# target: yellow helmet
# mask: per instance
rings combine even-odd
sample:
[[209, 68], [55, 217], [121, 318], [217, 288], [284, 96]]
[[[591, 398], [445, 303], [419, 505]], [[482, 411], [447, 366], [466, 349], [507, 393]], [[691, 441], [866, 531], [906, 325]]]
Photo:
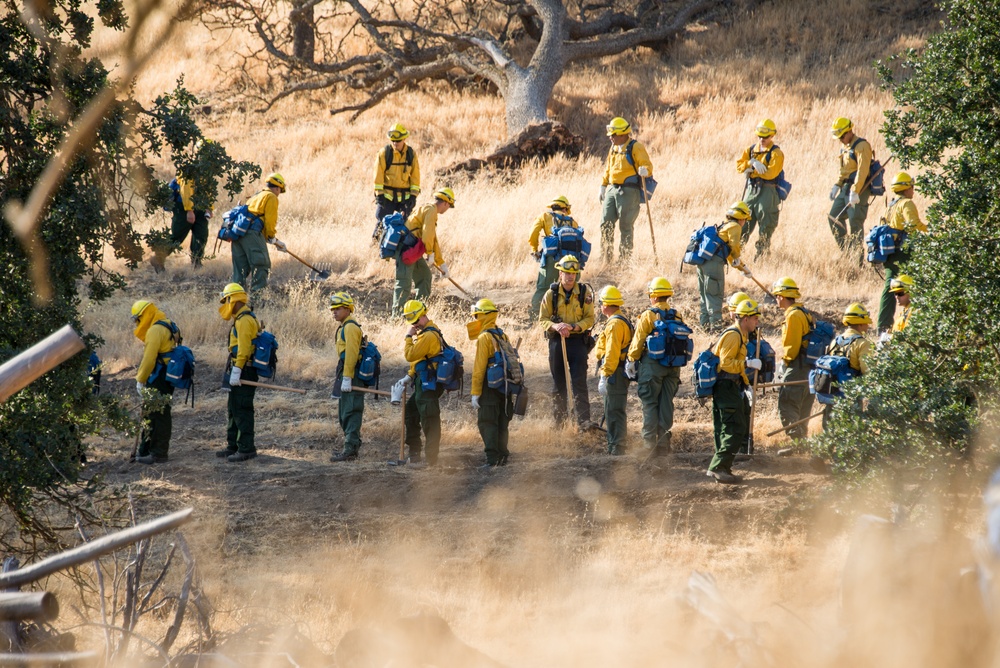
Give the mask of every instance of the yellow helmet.
[[845, 117], [838, 117], [833, 123], [831, 127], [832, 135], [836, 138], [841, 138], [842, 136], [853, 128], [853, 124], [851, 120]]
[[891, 188], [894, 193], [900, 193], [914, 186], [914, 180], [907, 172], [901, 171], [895, 175], [891, 185]]
[[228, 283], [220, 294], [220, 304], [231, 300], [232, 297], [238, 295], [242, 295], [246, 298], [246, 293], [243, 287], [237, 283]]
[[758, 124], [755, 131], [757, 136], [762, 138], [766, 138], [776, 134], [776, 127], [774, 123], [771, 119], [763, 119]]
[[485, 298], [481, 299], [472, 306], [471, 311], [472, 315], [477, 316], [483, 314], [494, 313], [498, 312], [498, 308], [492, 300]]
[[733, 294], [727, 301], [727, 305], [731, 313], [735, 313], [737, 306], [744, 301], [752, 298], [746, 293], [741, 291]]
[[648, 295], [651, 297], [671, 297], [674, 293], [672, 286], [666, 278], [662, 277], [656, 277], [649, 282], [648, 287]]
[[843, 325], [867, 324], [871, 324], [872, 322], [869, 312], [862, 303], [856, 302], [849, 305], [845, 311], [842, 320]]
[[773, 283], [771, 293], [776, 296], [782, 296], [793, 299], [797, 299], [801, 297], [800, 292], [796, 283], [792, 278], [786, 276], [779, 279]]
[[736, 317], [741, 318], [755, 316], [760, 316], [759, 304], [751, 298], [747, 298], [739, 303], [734, 310]]
[[623, 305], [624, 301], [619, 289], [616, 286], [610, 285], [603, 288], [600, 292], [598, 296], [599, 301], [602, 305], [617, 306]]
[[448, 187], [445, 187], [438, 190], [434, 193], [434, 198], [448, 203], [451, 207], [455, 207], [455, 195], [452, 189]]
[[567, 255], [562, 258], [554, 265], [557, 270], [565, 273], [578, 274], [581, 272], [579, 260], [573, 255]]
[[282, 193], [286, 192], [286, 183], [284, 177], [279, 173], [275, 172], [270, 174], [267, 178], [266, 182], [268, 185], [272, 185], [278, 187]]
[[409, 133], [402, 124], [396, 123], [391, 127], [387, 133], [389, 140], [393, 142], [405, 140], [409, 135]]
[[751, 216], [751, 212], [747, 204], [741, 200], [730, 205], [726, 212], [726, 217], [738, 220], [748, 220]]
[[331, 311], [335, 310], [341, 307], [346, 307], [353, 313], [355, 306], [354, 298], [346, 292], [341, 291], [333, 294], [329, 297], [330, 303], [329, 307]]
[[403, 316], [409, 323], [414, 324], [425, 314], [427, 310], [425, 305], [420, 300], [409, 300], [404, 304]]
[[914, 280], [909, 275], [903, 274], [890, 280], [890, 293], [897, 293], [910, 294], [912, 289], [914, 286]]
[[148, 300], [136, 300], [131, 307], [131, 316], [133, 321], [138, 322], [141, 315], [146, 309], [152, 305]]
[[631, 131], [631, 126], [628, 121], [621, 117], [616, 117], [606, 126], [607, 136], [622, 135], [628, 135]]
[[550, 202], [549, 207], [551, 209], [561, 209], [567, 211], [569, 211], [571, 207], [570, 203], [568, 199], [565, 195], [559, 195]]

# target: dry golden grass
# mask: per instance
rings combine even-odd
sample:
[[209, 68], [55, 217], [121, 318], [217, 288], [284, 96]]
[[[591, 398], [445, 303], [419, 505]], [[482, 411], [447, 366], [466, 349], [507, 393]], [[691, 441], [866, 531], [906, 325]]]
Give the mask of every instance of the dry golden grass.
[[[370, 249], [372, 163], [390, 123], [403, 121], [420, 156], [425, 194], [446, 183], [435, 170], [491, 149], [504, 139], [503, 104], [490, 96], [453, 93], [436, 84], [396, 97], [352, 123], [328, 115], [329, 94], [286, 100], [265, 115], [239, 107], [224, 87], [237, 79], [231, 52], [246, 36], [223, 37], [187, 23], [137, 84], [139, 97], [150, 99], [178, 78], [214, 107], [203, 127], [235, 156], [283, 173], [290, 187], [281, 199], [278, 234], [298, 255], [333, 266], [333, 278], [321, 285], [302, 280], [306, 271], [290, 257], [272, 254], [274, 294], [258, 314], [281, 340], [279, 382], [313, 389], [308, 397], [258, 393], [258, 446], [271, 460], [239, 470], [216, 464], [210, 452], [222, 444], [226, 396], [210, 391], [221, 376], [227, 325], [217, 318], [215, 296], [231, 274], [227, 249], [197, 272], [175, 255], [163, 276], [143, 265], [131, 276], [128, 291], [85, 311], [84, 326], [106, 340], [101, 351], [114, 387], [126, 388], [140, 352], [126, 314], [133, 298], [151, 298], [178, 323], [201, 362], [197, 409], [176, 408], [172, 464], [154, 470], [104, 471], [159, 504], [195, 503], [200, 518], [190, 533], [222, 630], [253, 622], [304, 624], [327, 652], [346, 630], [429, 609], [441, 613], [461, 637], [511, 666], [733, 665], [717, 630], [683, 610], [674, 597], [692, 570], [712, 571], [728, 599], [771, 645], [779, 665], [836, 665], [836, 643], [822, 632], [837, 626], [837, 586], [848, 543], [840, 523], [818, 532], [811, 508], [833, 504], [815, 497], [826, 480], [794, 466], [755, 464], [756, 485], [735, 492], [707, 484], [702, 472], [711, 444], [711, 415], [695, 403], [686, 384], [678, 400], [675, 445], [685, 455], [668, 469], [644, 469], [635, 458], [612, 468], [597, 439], [577, 439], [552, 430], [544, 397], [549, 387], [545, 342], [524, 318], [537, 271], [526, 242], [532, 221], [554, 195], [566, 194], [600, 255], [597, 192], [606, 144], [602, 128], [615, 114], [628, 117], [649, 149], [660, 185], [651, 207], [660, 259], [653, 258], [645, 212], [637, 222], [637, 253], [624, 271], [593, 261], [583, 278], [596, 287], [617, 283], [633, 312], [645, 305], [644, 286], [652, 276], [666, 275], [676, 288], [674, 303], [689, 322], [698, 322], [695, 271], [677, 271], [691, 229], [718, 218], [743, 189], [734, 161], [762, 116], [775, 120], [793, 192], [783, 209], [771, 256], [753, 268], [762, 282], [793, 275], [810, 305], [831, 317], [854, 299], [875, 307], [881, 281], [841, 259], [825, 222], [839, 145], [827, 130], [834, 117], [848, 115], [882, 158], [888, 157], [877, 131], [890, 99], [875, 83], [870, 62], [919, 43], [931, 25], [916, 1], [873, 7], [863, 0], [809, 3], [788, 0], [763, 5], [728, 26], [703, 26], [687, 34], [670, 55], [627, 54], [570, 69], [558, 86], [550, 110], [590, 142], [585, 156], [452, 182], [459, 205], [440, 220], [445, 258], [462, 287], [501, 304], [501, 323], [520, 345], [536, 400], [529, 418], [511, 424], [515, 469], [489, 479], [468, 472], [482, 449], [468, 400], [445, 401], [443, 454], [452, 466], [426, 479], [388, 472], [380, 462], [398, 448], [399, 412], [382, 403], [367, 404], [362, 462], [353, 469], [331, 468], [325, 458], [341, 439], [326, 392], [335, 368], [334, 321], [325, 307], [326, 294], [344, 288], [359, 298], [358, 318], [383, 351], [386, 381], [401, 374], [404, 324], [387, 318], [394, 270]], [[449, 341], [471, 353], [463, 325], [465, 304], [447, 283], [438, 282], [429, 309]], [[767, 453], [783, 442], [761, 436], [780, 425], [771, 394], [758, 415], [757, 446]], [[99, 460], [120, 456], [130, 445], [114, 437], [96, 446]], [[731, 273], [728, 289], [760, 293], [749, 281]], [[771, 307], [764, 320], [772, 342], [781, 317]], [[639, 402], [629, 397], [630, 431], [639, 431]], [[885, 208], [877, 201], [869, 213], [869, 227]], [[699, 330], [695, 347], [705, 348], [710, 338]], [[94, 48], [109, 49], [111, 40], [101, 35]], [[913, 665], [891, 658], [881, 666]]]

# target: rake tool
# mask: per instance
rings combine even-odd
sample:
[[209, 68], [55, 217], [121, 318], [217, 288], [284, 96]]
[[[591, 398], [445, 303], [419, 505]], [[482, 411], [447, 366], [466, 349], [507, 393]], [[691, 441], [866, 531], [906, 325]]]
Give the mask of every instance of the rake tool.
[[301, 263], [314, 271], [319, 279], [324, 280], [328, 279], [330, 276], [330, 272], [325, 270], [321, 270], [296, 255], [286, 247], [285, 252]]

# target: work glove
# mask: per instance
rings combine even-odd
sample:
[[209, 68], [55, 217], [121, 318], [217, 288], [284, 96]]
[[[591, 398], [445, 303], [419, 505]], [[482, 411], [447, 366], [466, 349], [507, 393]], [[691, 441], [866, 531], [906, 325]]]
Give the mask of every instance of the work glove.
[[753, 173], [754, 172], [753, 168], [749, 167], [744, 170], [743, 169], [743, 174], [748, 177], [750, 177]]
[[435, 254], [436, 253], [432, 252], [427, 255], [426, 260], [429, 265], [430, 265], [434, 264], [435, 256]]
[[739, 270], [741, 270], [744, 276], [748, 278], [752, 278], [753, 276], [751, 272], [748, 267], [744, 266]]
[[757, 174], [762, 174], [766, 172], [766, 166], [759, 160], [754, 158], [749, 160], [749, 163]]
[[474, 409], [478, 410], [480, 407], [480, 396], [474, 394], [471, 398], [471, 402]]
[[238, 386], [242, 383], [240, 381], [242, 370], [240, 367], [233, 366], [231, 370], [230, 375], [229, 382], [230, 386]]
[[286, 244], [280, 240], [275, 238], [274, 244], [277, 249], [282, 252], [286, 252], [287, 248]]
[[140, 399], [143, 395], [144, 384], [140, 382], [136, 381], [136, 389], [137, 393], [140, 397]]
[[608, 380], [607, 376], [601, 375], [599, 380], [598, 387], [598, 392], [601, 397], [606, 397], [608, 392], [607, 388]]
[[448, 268], [447, 263], [442, 263], [439, 268], [443, 277], [447, 278], [451, 275]]
[[397, 405], [401, 403], [402, 395], [404, 391], [411, 381], [410, 376], [405, 376], [398, 381], [392, 386], [390, 394], [390, 404]]
[[860, 198], [857, 192], [852, 190], [849, 195], [848, 204], [850, 206], [854, 206], [860, 202]]
[[212, 217], [212, 210], [210, 209], [205, 211], [205, 215], [206, 219], [211, 219]]
[[831, 190], [829, 197], [831, 201], [835, 200], [839, 194], [841, 187], [838, 185], [834, 185]]
[[637, 171], [637, 172], [639, 176], [644, 178], [649, 176], [649, 172], [648, 168], [644, 166], [640, 166]]
[[349, 377], [343, 377], [341, 385], [341, 393], [347, 393], [351, 392], [353, 388], [352, 385], [352, 379]]
[[599, 200], [602, 204], [604, 202], [606, 190], [606, 186], [602, 185], [599, 190]]
[[754, 370], [760, 370], [762, 367], [762, 363], [760, 359], [755, 358], [751, 358], [746, 361], [746, 368]]
[[743, 265], [743, 261], [739, 258], [734, 258], [731, 263], [731, 266], [735, 268], [740, 269]]
[[628, 378], [632, 380], [636, 380], [637, 376], [637, 362], [633, 360], [627, 360], [625, 366], [625, 373]]

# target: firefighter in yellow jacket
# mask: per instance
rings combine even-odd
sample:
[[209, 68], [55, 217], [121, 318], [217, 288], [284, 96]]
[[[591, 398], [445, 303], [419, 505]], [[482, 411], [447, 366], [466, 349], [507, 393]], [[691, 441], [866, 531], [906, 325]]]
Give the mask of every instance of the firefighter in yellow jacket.
[[607, 286], [601, 290], [598, 298], [602, 313], [609, 319], [598, 336], [595, 349], [595, 354], [599, 362], [598, 373], [599, 377], [598, 391], [603, 400], [606, 423], [608, 453], [612, 455], [622, 455], [626, 453], [628, 437], [626, 407], [629, 380], [625, 372], [626, 357], [633, 338], [633, 324], [620, 310], [625, 301], [616, 286]]
[[177, 176], [171, 186], [173, 193], [170, 245], [155, 248], [152, 264], [156, 272], [163, 271], [166, 258], [176, 249], [180, 249], [182, 244], [189, 235], [191, 236], [190, 249], [191, 262], [196, 268], [201, 266], [208, 237], [208, 221], [212, 214], [212, 206], [206, 209], [194, 208], [195, 189], [193, 181]]
[[[842, 321], [846, 328], [829, 346], [826, 352], [827, 355], [846, 357], [849, 365], [859, 377], [868, 372], [868, 358], [871, 353], [871, 343], [865, 335], [872, 322], [869, 312], [861, 303], [856, 302], [849, 305], [843, 314]], [[830, 404], [824, 407], [822, 419], [823, 428], [827, 426], [830, 416]], [[842, 389], [837, 386], [831, 389]]]
[[902, 274], [892, 280], [890, 286], [890, 291], [894, 296], [897, 306], [894, 323], [893, 322], [892, 333], [902, 332], [906, 328], [912, 312], [911, 292], [914, 285], [913, 279], [908, 275]]
[[[394, 395], [401, 394], [402, 389], [411, 385], [415, 388], [405, 405], [405, 439], [409, 452], [407, 463], [412, 468], [423, 468], [436, 465], [438, 458], [441, 434], [441, 424], [439, 400], [444, 390], [438, 383], [434, 389], [425, 389], [426, 381], [435, 376], [436, 366], [431, 359], [441, 354], [443, 347], [443, 338], [438, 327], [428, 318], [426, 306], [418, 300], [409, 300], [403, 307], [403, 318], [411, 325], [404, 339], [404, 357], [410, 366], [407, 375], [398, 381], [393, 391]], [[422, 442], [421, 431], [426, 441]], [[422, 452], [427, 457], [424, 463]]]
[[335, 382], [339, 391], [338, 406], [338, 419], [344, 434], [344, 446], [341, 452], [330, 457], [332, 462], [356, 461], [358, 457], [361, 444], [361, 432], [365, 403], [364, 393], [356, 391], [357, 387], [366, 388], [368, 384], [356, 376], [361, 359], [361, 348], [364, 336], [360, 325], [354, 317], [355, 301], [347, 292], [338, 292], [330, 296], [330, 309], [339, 326], [335, 339], [338, 356], [338, 362]]
[[[587, 383], [588, 359], [591, 339], [590, 332], [595, 321], [594, 296], [587, 286], [579, 282], [580, 266], [576, 256], [567, 255], [556, 263], [560, 278], [546, 293], [540, 306], [539, 325], [549, 342], [549, 366], [555, 386], [555, 402], [554, 413], [557, 425], [561, 425], [567, 416], [568, 382], [572, 383], [577, 424], [583, 428], [590, 428], [590, 410]], [[566, 358], [571, 378], [566, 378], [563, 354], [563, 341], [565, 342]]]
[[247, 204], [250, 213], [258, 217], [260, 222], [254, 225], [243, 237], [235, 239], [231, 242], [233, 269], [232, 282], [242, 286], [249, 285], [249, 294], [251, 299], [256, 300], [267, 286], [271, 263], [267, 244], [273, 244], [280, 251], [286, 251], [286, 245], [276, 237], [278, 216], [278, 196], [286, 191], [285, 179], [279, 173], [272, 173], [267, 178], [265, 188], [250, 199]]
[[734, 202], [727, 210], [725, 220], [718, 228], [718, 236], [728, 249], [728, 253], [722, 255], [726, 248], [696, 267], [698, 279], [700, 302], [700, 324], [708, 329], [720, 328], [723, 324], [724, 309], [723, 302], [725, 287], [725, 268], [728, 263], [748, 277], [752, 275], [741, 259], [742, 229], [751, 216], [750, 209], [744, 201]]
[[408, 264], [404, 257], [405, 250], [401, 244], [395, 255], [396, 271], [392, 316], [399, 317], [403, 312], [405, 303], [410, 300], [412, 286], [416, 288], [415, 300], [422, 300], [430, 297], [432, 277], [429, 264], [434, 264], [445, 278], [449, 275], [449, 269], [443, 258], [437, 226], [439, 217], [455, 206], [455, 195], [451, 188], [446, 187], [434, 192], [434, 202], [419, 207], [407, 221], [407, 228], [424, 248], [424, 254]]
[[234, 322], [229, 334], [229, 390], [227, 412], [227, 447], [216, 452], [217, 457], [224, 457], [230, 462], [243, 462], [256, 457], [254, 400], [256, 387], [241, 384], [244, 380], [254, 382], [259, 381], [259, 375], [251, 362], [255, 349], [253, 342], [262, 329], [255, 315], [248, 305], [249, 298], [242, 285], [231, 283], [225, 287], [220, 296], [219, 313], [223, 320]]
[[420, 171], [418, 158], [413, 148], [406, 143], [409, 133], [403, 125], [396, 123], [386, 132], [390, 143], [377, 153], [374, 170], [374, 190], [376, 202], [376, 218], [379, 222], [387, 215], [396, 212], [401, 212], [405, 219], [409, 217], [414, 208], [420, 189]]
[[774, 142], [776, 127], [772, 119], [763, 119], [756, 127], [757, 142], [746, 149], [737, 161], [736, 170], [746, 176], [746, 184], [743, 200], [751, 210], [751, 216], [743, 229], [742, 242], [746, 244], [755, 227], [760, 227], [756, 244], [756, 257], [769, 251], [771, 237], [778, 224], [780, 200], [776, 185], [777, 178], [784, 168], [784, 158], [782, 150]]
[[639, 317], [627, 356], [626, 372], [629, 377], [637, 381], [637, 393], [641, 402], [643, 415], [642, 435], [645, 448], [655, 457], [665, 456], [671, 452], [672, 427], [674, 419], [674, 400], [680, 384], [680, 366], [666, 366], [657, 359], [652, 359], [647, 348], [647, 338], [654, 333], [657, 321], [672, 318], [682, 323], [667, 301], [674, 293], [672, 286], [665, 277], [655, 277], [648, 285], [649, 306]]
[[[472, 374], [471, 401], [477, 412], [477, 425], [484, 443], [486, 462], [482, 469], [506, 465], [509, 457], [509, 423], [513, 413], [512, 394], [505, 392], [507, 372], [503, 365], [517, 360], [509, 360], [501, 348], [513, 349], [507, 336], [497, 325], [498, 310], [494, 302], [488, 299], [480, 299], [472, 308], [473, 321], [467, 324], [470, 340], [476, 341], [476, 354]], [[489, 386], [487, 374], [491, 365], [500, 363], [499, 373], [503, 379], [495, 388]], [[496, 360], [497, 352], [504, 359]], [[519, 367], [514, 375], [521, 376]]]
[[758, 370], [762, 367], [760, 359], [747, 359], [747, 343], [749, 334], [757, 328], [760, 313], [757, 303], [750, 298], [737, 304], [734, 314], [738, 322], [724, 331], [712, 349], [719, 358], [716, 382], [712, 389], [713, 419], [715, 442], [715, 453], [706, 474], [723, 484], [734, 484], [742, 482], [742, 478], [733, 474], [731, 468], [737, 453], [748, 443], [749, 431], [749, 404], [745, 391], [749, 383], [746, 373], [747, 368]]
[[602, 236], [602, 256], [607, 263], [613, 261], [615, 222], [619, 224], [621, 234], [619, 252], [619, 261], [628, 261], [632, 254], [634, 224], [643, 201], [642, 190], [642, 179], [652, 177], [653, 168], [645, 147], [631, 137], [632, 127], [624, 118], [616, 117], [607, 125], [607, 134], [612, 144], [609, 150], [598, 198], [603, 205], [601, 230]]
[[[908, 235], [928, 231], [927, 225], [921, 221], [917, 208], [912, 199], [914, 194], [914, 180], [907, 172], [900, 172], [895, 175], [890, 188], [898, 196], [891, 203], [884, 217], [885, 224]], [[885, 280], [880, 299], [877, 321], [877, 330], [881, 333], [892, 329], [896, 307], [896, 301], [891, 289], [892, 280], [900, 275], [903, 265], [911, 260], [908, 248], [904, 245], [884, 261]]]
[[828, 218], [828, 224], [839, 247], [843, 250], [851, 248], [859, 252], [863, 244], [864, 224], [871, 199], [870, 170], [873, 159], [873, 149], [868, 141], [856, 135], [852, 121], [844, 117], [839, 117], [833, 123], [831, 129], [832, 134], [843, 145], [839, 157], [839, 170], [837, 180], [830, 192], [832, 204]]
[[553, 230], [562, 227], [579, 228], [579, 224], [571, 215], [571, 206], [568, 197], [561, 195], [550, 201], [549, 210], [538, 216], [532, 228], [529, 239], [532, 257], [539, 262], [539, 269], [536, 281], [536, 288], [531, 301], [531, 318], [536, 320], [543, 296], [550, 286], [558, 277], [558, 271], [555, 267], [556, 262], [565, 254], [576, 254], [564, 252], [558, 249], [548, 253], [543, 252], [543, 239], [553, 235]]
[[[772, 294], [777, 302], [778, 307], [784, 310], [785, 318], [782, 327], [781, 349], [777, 351], [782, 357], [783, 369], [778, 375], [777, 382], [781, 383], [808, 380], [810, 368], [806, 353], [808, 343], [807, 339], [814, 325], [813, 316], [797, 301], [802, 297], [795, 281], [789, 277], [781, 277], [772, 286]], [[779, 389], [778, 404], [779, 415], [783, 426], [787, 426], [810, 416], [814, 398], [805, 384], [783, 386]], [[792, 439], [803, 438], [807, 435], [808, 429], [806, 425], [800, 425], [787, 431]]]
[[151, 301], [139, 300], [132, 305], [131, 316], [135, 325], [134, 334], [144, 345], [143, 356], [136, 374], [136, 390], [142, 400], [142, 434], [135, 461], [146, 464], [167, 462], [172, 429], [172, 419], [170, 402], [174, 388], [166, 379], [166, 364], [171, 353], [179, 342], [174, 332], [175, 325]]

